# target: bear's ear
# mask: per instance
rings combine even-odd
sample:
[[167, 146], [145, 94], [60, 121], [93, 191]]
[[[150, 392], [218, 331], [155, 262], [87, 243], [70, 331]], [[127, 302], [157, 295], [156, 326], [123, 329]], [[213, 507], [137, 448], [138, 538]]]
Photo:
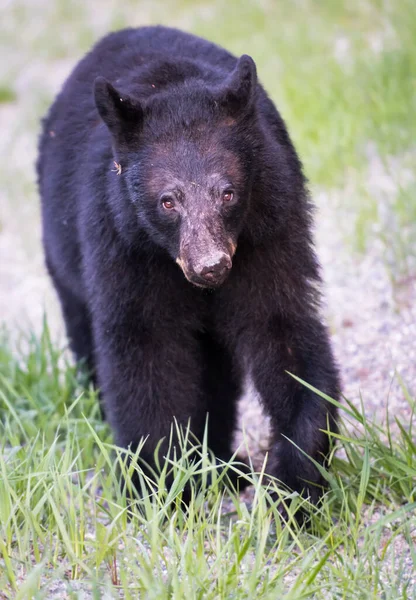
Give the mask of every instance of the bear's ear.
[[143, 108], [139, 102], [120, 92], [109, 82], [103, 77], [100, 76], [95, 79], [94, 86], [94, 98], [97, 109], [102, 119], [118, 143], [128, 142], [134, 138], [140, 128], [143, 117]]
[[220, 91], [219, 98], [220, 103], [226, 108], [230, 114], [237, 115], [238, 113], [245, 112], [253, 106], [256, 96], [257, 78], [256, 65], [252, 58], [247, 55], [242, 55], [238, 61], [234, 69], [227, 78]]

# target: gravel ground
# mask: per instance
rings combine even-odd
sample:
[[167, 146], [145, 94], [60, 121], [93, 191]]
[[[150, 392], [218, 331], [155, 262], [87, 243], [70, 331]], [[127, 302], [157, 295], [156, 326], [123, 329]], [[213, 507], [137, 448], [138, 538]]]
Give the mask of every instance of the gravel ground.
[[[321, 258], [324, 267], [327, 284], [327, 294], [333, 333], [334, 349], [340, 365], [343, 379], [344, 395], [358, 404], [361, 396], [366, 413], [377, 419], [384, 419], [387, 403], [392, 415], [405, 417], [410, 407], [405, 399], [401, 379], [412, 396], [416, 394], [416, 279], [403, 279], [400, 285], [393, 288], [385, 267], [375, 248], [360, 260], [350, 256], [341, 239], [333, 239], [328, 243], [328, 237], [323, 237], [320, 242]], [[330, 222], [324, 222], [323, 227], [330, 227]]]

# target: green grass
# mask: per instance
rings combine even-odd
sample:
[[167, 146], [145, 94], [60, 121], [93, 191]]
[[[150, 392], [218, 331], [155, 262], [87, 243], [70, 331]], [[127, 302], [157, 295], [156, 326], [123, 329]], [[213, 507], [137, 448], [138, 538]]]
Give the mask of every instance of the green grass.
[[[120, 488], [117, 466], [126, 469], [122, 453], [113, 446], [108, 426], [101, 421], [95, 391], [83, 388], [74, 368], [66, 362], [65, 355], [52, 344], [46, 327], [41, 338], [23, 339], [19, 347], [12, 350], [5, 335], [0, 346], [0, 588], [4, 598], [54, 598], [54, 589], [70, 598], [82, 597], [81, 591], [90, 592], [92, 598], [217, 599], [268, 598], [272, 599], [331, 598], [390, 599], [415, 598], [416, 472], [415, 415], [406, 423], [397, 422], [395, 435], [369, 421], [347, 401], [342, 409], [343, 425], [328, 480], [329, 489], [319, 509], [304, 505], [310, 514], [310, 527], [298, 526], [292, 514], [302, 501], [294, 494], [278, 490], [292, 517], [288, 525], [283, 528], [269, 493], [278, 485], [262, 486], [262, 473], [251, 473], [255, 493], [247, 506], [238, 495], [220, 488], [221, 474], [214, 468], [204, 443], [198, 449], [198, 458], [171, 456], [155, 483], [155, 494], [131, 505]], [[202, 476], [202, 484], [193, 487], [194, 497], [188, 512], [181, 508], [181, 491], [194, 474]], [[168, 470], [174, 470], [174, 483], [169, 494], [162, 483]], [[140, 468], [133, 456], [130, 470]], [[414, 412], [416, 403], [408, 397], [409, 404]], [[239, 469], [237, 462], [228, 468]]]
[[4, 84], [0, 84], [0, 104], [9, 103], [11, 103], [15, 101], [17, 97], [16, 94], [13, 89], [9, 86]]

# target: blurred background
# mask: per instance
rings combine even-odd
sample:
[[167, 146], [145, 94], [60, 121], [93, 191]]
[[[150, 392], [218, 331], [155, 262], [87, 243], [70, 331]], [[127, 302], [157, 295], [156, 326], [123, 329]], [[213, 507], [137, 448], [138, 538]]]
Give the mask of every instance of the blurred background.
[[31, 330], [40, 331], [45, 311], [55, 340], [64, 340], [60, 313], [44, 269], [40, 243], [39, 205], [34, 167], [41, 118], [74, 65], [97, 39], [112, 29], [158, 23], [178, 27], [210, 39], [237, 54], [248, 53], [255, 59], [262, 83], [278, 106], [302, 159], [316, 205], [316, 240], [325, 278], [326, 314], [341, 368], [346, 395], [359, 402], [361, 393], [368, 411], [378, 410], [389, 399], [393, 411], [408, 411], [403, 384], [413, 394], [416, 388], [416, 4], [415, 0], [254, 0], [242, 2], [238, 0], [164, 0], [0, 0], [0, 319], [12, 336]]

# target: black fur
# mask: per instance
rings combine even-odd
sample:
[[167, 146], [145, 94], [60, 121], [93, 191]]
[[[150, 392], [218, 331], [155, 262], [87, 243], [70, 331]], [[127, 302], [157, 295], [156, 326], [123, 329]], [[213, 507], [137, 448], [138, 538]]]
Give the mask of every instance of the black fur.
[[228, 459], [235, 420], [235, 408], [244, 374], [250, 373], [272, 422], [273, 434], [268, 470], [294, 490], [307, 490], [314, 501], [319, 497], [321, 478], [314, 465], [293, 446], [287, 437], [322, 464], [328, 451], [328, 436], [320, 430], [336, 429], [336, 409], [297, 383], [286, 372], [293, 372], [335, 399], [339, 393], [339, 383], [326, 329], [319, 314], [319, 270], [311, 239], [311, 209], [301, 165], [281, 117], [257, 80], [254, 62], [247, 55], [238, 60], [228, 52], [200, 38], [161, 26], [119, 31], [104, 37], [76, 67], [45, 118], [37, 166], [42, 205], [44, 246], [48, 268], [60, 298], [72, 349], [78, 359], [86, 359], [102, 391], [105, 411], [119, 445], [128, 446], [148, 435], [144, 456], [152, 465], [154, 448], [160, 439], [168, 436], [173, 418], [185, 426], [190, 418], [192, 430], [200, 438], [209, 412], [209, 445], [218, 457]]

